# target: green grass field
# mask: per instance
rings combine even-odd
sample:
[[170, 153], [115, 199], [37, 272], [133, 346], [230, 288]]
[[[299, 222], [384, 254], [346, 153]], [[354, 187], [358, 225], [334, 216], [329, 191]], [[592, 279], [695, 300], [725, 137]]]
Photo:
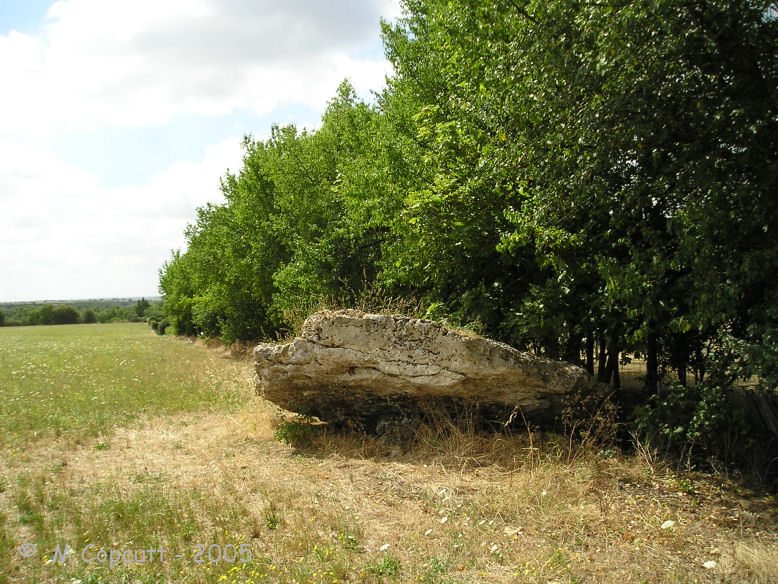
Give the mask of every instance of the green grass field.
[[143, 416], [234, 404], [236, 400], [235, 388], [225, 387], [223, 378], [204, 365], [202, 351], [169, 338], [157, 336], [144, 324], [105, 324], [0, 328], [0, 383], [3, 398], [0, 404], [0, 444], [15, 445], [31, 439], [65, 435], [76, 438], [96, 436], [119, 424], [127, 424]]
[[[592, 582], [774, 582], [778, 569], [778, 506], [773, 496], [751, 492], [727, 477], [679, 473], [662, 464], [647, 444], [633, 456], [538, 433], [517, 436], [480, 434], [442, 420], [434, 427], [422, 426], [413, 442], [399, 446], [356, 433], [334, 433], [284, 420], [275, 407], [254, 395], [251, 364], [197, 343], [155, 335], [141, 324], [0, 328], [0, 583], [143, 584], [167, 582], [312, 584], [422, 582], [426, 584]], [[305, 442], [289, 446], [279, 436]]]

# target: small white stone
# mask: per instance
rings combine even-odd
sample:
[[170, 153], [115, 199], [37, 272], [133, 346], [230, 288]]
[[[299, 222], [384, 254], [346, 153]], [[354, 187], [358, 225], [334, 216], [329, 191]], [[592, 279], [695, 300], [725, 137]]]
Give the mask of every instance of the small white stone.
[[667, 520], [661, 525], [661, 529], [667, 529], [671, 528], [675, 526], [675, 521], [671, 520]]
[[703, 567], [707, 569], [711, 569], [715, 568], [717, 564], [716, 561], [712, 560], [708, 560], [710, 561], [706, 561], [703, 565]]
[[390, 546], [390, 544], [388, 543], [386, 543], [381, 546], [380, 545], [379, 551], [383, 552], [387, 550]]

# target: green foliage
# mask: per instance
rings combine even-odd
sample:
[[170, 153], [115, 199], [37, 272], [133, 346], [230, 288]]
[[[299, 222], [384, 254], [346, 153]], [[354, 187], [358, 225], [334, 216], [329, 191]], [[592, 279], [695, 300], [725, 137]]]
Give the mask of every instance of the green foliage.
[[146, 312], [151, 306], [149, 302], [144, 298], [140, 299], [142, 300], [138, 300], [135, 306], [135, 313], [138, 318], [145, 316]]
[[159, 335], [164, 335], [169, 327], [170, 326], [169, 322], [167, 318], [163, 318], [162, 320], [158, 322], [156, 328], [154, 328], [155, 332]]
[[[227, 203], [199, 208], [197, 222], [187, 228], [188, 249], [183, 253], [176, 251], [160, 271], [160, 289], [164, 295], [163, 310], [178, 334], [220, 337], [226, 341], [272, 337], [289, 327], [283, 318], [284, 311], [310, 298], [356, 294], [368, 282], [375, 280], [381, 249], [381, 225], [366, 223], [363, 200], [372, 194], [362, 189], [371, 180], [361, 155], [372, 146], [378, 112], [357, 100], [351, 87], [344, 83], [325, 113], [321, 127], [316, 133], [300, 132], [293, 126], [275, 127], [267, 141], [244, 140], [244, 166], [238, 174], [227, 174], [221, 184]], [[376, 206], [386, 201], [377, 199]]]
[[360, 101], [346, 82], [339, 87], [315, 132], [275, 125], [266, 141], [245, 137], [243, 167], [222, 179], [225, 204], [204, 206], [186, 231], [187, 249], [174, 252], [160, 272], [161, 309], [175, 334], [221, 337], [224, 341], [283, 337], [299, 322], [301, 307], [358, 305], [366, 290], [384, 289], [390, 297], [417, 298], [420, 312], [461, 325], [476, 323], [481, 333], [551, 357], [585, 364], [600, 377], [619, 386], [618, 362], [626, 353], [645, 356], [647, 394], [657, 394], [661, 374], [673, 370], [683, 388], [690, 370], [701, 383], [715, 371], [715, 382], [670, 392], [652, 411], [688, 413], [688, 418], [652, 421], [667, 440], [681, 426], [684, 440], [711, 441], [721, 424], [731, 424], [722, 393], [734, 379], [756, 377], [771, 391], [778, 385], [778, 208], [773, 201], [778, 178], [778, 20], [771, 2], [724, 0], [704, 3], [675, 0], [648, 3], [478, 0], [403, 0], [404, 17], [382, 25], [386, 53], [395, 71], [373, 105]]
[[53, 315], [53, 324], [77, 324], [81, 318], [78, 310], [71, 306], [58, 306], [54, 308]]
[[746, 318], [740, 323], [741, 329], [738, 334], [727, 330], [722, 343], [729, 359], [725, 364], [732, 374], [745, 380], [756, 378], [761, 388], [767, 390], [778, 388], [778, 294], [774, 289], [771, 295], [751, 309]]
[[48, 325], [54, 324], [54, 307], [50, 304], [44, 304], [41, 308], [30, 314], [30, 322], [35, 324]]
[[4, 311], [2, 310], [0, 310], [0, 326], [4, 326], [6, 321], [6, 316]]
[[[128, 299], [124, 300], [85, 300], [71, 301], [66, 304], [39, 303], [33, 302], [13, 303], [3, 304], [2, 309], [8, 318], [6, 324], [15, 326], [26, 325], [90, 323], [101, 322], [125, 322], [138, 320], [136, 309], [138, 305], [136, 301]], [[143, 299], [144, 307], [144, 314], [160, 316], [160, 301], [150, 301]]]
[[274, 432], [274, 438], [278, 441], [297, 448], [303, 448], [310, 447], [313, 443], [313, 439], [317, 433], [317, 429], [312, 423], [313, 419], [304, 416], [300, 419], [286, 420], [282, 421]]
[[665, 451], [673, 452], [680, 457], [692, 458], [696, 461], [704, 461], [710, 456], [732, 463], [739, 462], [740, 457], [754, 445], [755, 436], [747, 423], [745, 413], [734, 400], [732, 388], [715, 383], [706, 382], [686, 387], [677, 384], [670, 385], [660, 397], [656, 397], [636, 410], [636, 429], [642, 438]]
[[382, 576], [395, 577], [400, 575], [402, 571], [402, 566], [401, 562], [390, 554], [385, 554], [380, 562], [369, 564], [365, 566], [365, 571], [370, 574], [376, 576]]
[[97, 317], [99, 323], [113, 323], [133, 321], [136, 320], [135, 312], [132, 307], [111, 307], [113, 308], [108, 308], [98, 313]]
[[[758, 302], [776, 282], [776, 247], [761, 240], [776, 228], [776, 213], [767, 196], [775, 184], [776, 20], [767, 16], [768, 4], [723, 2], [701, 8], [689, 3], [617, 4], [451, 2], [407, 1], [407, 17], [385, 29], [388, 53], [398, 74], [391, 99], [404, 99], [409, 91], [418, 102], [412, 131], [425, 145], [421, 158], [428, 175], [405, 199], [406, 224], [394, 225], [401, 233], [400, 271], [416, 288], [427, 286], [453, 310], [481, 318], [492, 335], [557, 356], [577, 354], [582, 337], [599, 331], [616, 350], [646, 350], [646, 338], [693, 331], [704, 337], [739, 319], [745, 298]], [[742, 258], [760, 256], [764, 271], [743, 268]], [[759, 91], [737, 90], [756, 81]]]
[[264, 515], [265, 524], [270, 531], [274, 530], [278, 528], [282, 521], [282, 519], [278, 509], [274, 502], [270, 501], [264, 509], [263, 515]]

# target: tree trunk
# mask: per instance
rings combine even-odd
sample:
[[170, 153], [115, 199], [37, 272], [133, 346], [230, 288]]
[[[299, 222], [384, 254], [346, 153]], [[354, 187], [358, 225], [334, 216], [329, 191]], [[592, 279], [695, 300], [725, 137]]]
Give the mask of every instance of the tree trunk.
[[645, 385], [645, 389], [652, 394], [657, 394], [658, 390], [658, 366], [657, 343], [657, 335], [652, 329], [647, 336], [646, 368]]
[[608, 348], [606, 370], [606, 382], [613, 381], [613, 387], [616, 389], [620, 389], [620, 377], [618, 368], [619, 366], [619, 352], [614, 342]]
[[687, 387], [687, 367], [685, 361], [678, 365], [677, 370], [678, 378], [679, 382], [683, 387]]
[[585, 367], [588, 372], [592, 375], [594, 375], [594, 335], [593, 331], [589, 331], [587, 335], [585, 347], [586, 357]]
[[600, 334], [598, 341], [599, 346], [598, 355], [598, 381], [604, 383], [608, 383], [609, 379], [607, 368], [606, 356], [607, 354], [606, 349], [605, 334]]
[[621, 389], [620, 377], [619, 366], [619, 352], [616, 352], [614, 362], [614, 366], [612, 375], [613, 381], [613, 387], [616, 389]]
[[578, 365], [581, 363], [580, 352], [581, 339], [580, 335], [571, 331], [565, 351], [564, 360], [570, 363]]

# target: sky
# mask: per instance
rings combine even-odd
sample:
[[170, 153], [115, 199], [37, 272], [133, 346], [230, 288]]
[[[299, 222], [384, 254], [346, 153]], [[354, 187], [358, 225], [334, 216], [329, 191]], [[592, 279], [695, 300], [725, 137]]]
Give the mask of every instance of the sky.
[[224, 201], [218, 185], [225, 172], [241, 169], [243, 136], [267, 137], [273, 123], [315, 128], [341, 80], [348, 79], [365, 100], [382, 88], [391, 68], [384, 55], [380, 37], [380, 20], [400, 16], [398, 0], [0, 0], [0, 209], [0, 302], [158, 296], [158, 271], [174, 249], [185, 249], [184, 229], [196, 219], [196, 207]]

